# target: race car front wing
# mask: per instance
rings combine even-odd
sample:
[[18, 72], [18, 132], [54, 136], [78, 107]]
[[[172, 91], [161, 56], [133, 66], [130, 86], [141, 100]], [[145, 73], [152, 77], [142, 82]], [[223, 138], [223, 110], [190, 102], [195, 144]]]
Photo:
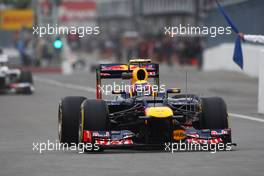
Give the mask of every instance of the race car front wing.
[[[132, 132], [128, 130], [114, 131], [92, 131], [84, 130], [83, 133], [83, 142], [86, 143], [88, 142], [97, 144], [98, 145], [103, 148], [126, 148], [154, 146], [163, 146], [164, 144], [165, 143], [155, 144], [141, 143], [135, 142], [136, 135]], [[171, 142], [178, 142], [187, 143], [202, 144], [200, 145], [207, 144], [217, 144], [226, 142], [226, 139], [231, 137], [231, 130], [232, 129], [229, 128], [225, 129], [216, 129], [212, 130], [208, 129], [203, 129], [199, 130], [195, 129], [178, 130], [174, 130], [172, 136], [172, 141], [168, 141]], [[236, 145], [234, 144], [232, 143], [232, 145]]]

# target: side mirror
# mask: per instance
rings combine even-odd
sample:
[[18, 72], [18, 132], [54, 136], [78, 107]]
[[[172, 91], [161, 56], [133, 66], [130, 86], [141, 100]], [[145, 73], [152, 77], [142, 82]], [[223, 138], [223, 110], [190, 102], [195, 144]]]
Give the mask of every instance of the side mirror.
[[169, 88], [171, 89], [167, 89], [166, 93], [167, 91], [167, 94], [172, 93], [181, 93], [181, 89], [179, 88]]

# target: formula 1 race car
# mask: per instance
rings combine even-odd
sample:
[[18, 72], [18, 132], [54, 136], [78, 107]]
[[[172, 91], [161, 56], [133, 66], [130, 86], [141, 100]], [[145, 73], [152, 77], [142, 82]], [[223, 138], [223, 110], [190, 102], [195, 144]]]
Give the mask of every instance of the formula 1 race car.
[[28, 94], [32, 94], [34, 91], [32, 74], [28, 71], [24, 71], [17, 69], [11, 69], [7, 66], [8, 60], [7, 56], [5, 55], [0, 55], [0, 93], [9, 93]]
[[[167, 142], [178, 142], [202, 144], [224, 144], [231, 143], [231, 130], [228, 125], [228, 116], [225, 102], [220, 97], [203, 98], [190, 94], [181, 94], [179, 88], [173, 88], [162, 91], [159, 88], [159, 65], [153, 63], [149, 60], [135, 59], [137, 60], [130, 60], [130, 64], [102, 64], [97, 68], [96, 75], [97, 81], [96, 85], [97, 99], [94, 100], [83, 97], [66, 97], [62, 99], [59, 105], [58, 121], [59, 137], [60, 142], [70, 144], [75, 143], [90, 143], [99, 145], [100, 149], [125, 148], [143, 148], [162, 147]], [[113, 78], [126, 79], [131, 79], [131, 89], [127, 91], [113, 90], [112, 95], [120, 94], [113, 100], [102, 100], [102, 92], [100, 88], [102, 79], [115, 79]], [[153, 85], [148, 82], [148, 78], [153, 78]], [[156, 85], [157, 90], [152, 89]]]

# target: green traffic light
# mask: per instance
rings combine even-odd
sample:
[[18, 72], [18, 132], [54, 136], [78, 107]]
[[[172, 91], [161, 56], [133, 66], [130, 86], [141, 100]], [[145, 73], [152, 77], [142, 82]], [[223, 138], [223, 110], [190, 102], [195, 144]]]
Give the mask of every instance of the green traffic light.
[[63, 44], [61, 40], [59, 39], [58, 39], [54, 41], [53, 44], [54, 48], [58, 49], [62, 48]]

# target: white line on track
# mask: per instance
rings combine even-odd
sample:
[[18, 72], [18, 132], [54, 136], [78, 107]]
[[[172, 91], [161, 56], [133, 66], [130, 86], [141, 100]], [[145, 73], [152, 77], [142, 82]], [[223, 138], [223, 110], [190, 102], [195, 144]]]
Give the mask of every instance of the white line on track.
[[[71, 89], [84, 91], [94, 93], [96, 92], [96, 89], [88, 86], [82, 86], [73, 84], [65, 83], [60, 82], [52, 79], [43, 78], [36, 76], [34, 76], [34, 80], [38, 81], [39, 82], [48, 84], [60, 87], [67, 88]], [[259, 122], [264, 123], [264, 119], [248, 116], [240, 114], [232, 113], [227, 113], [232, 117], [243, 119]]]
[[74, 84], [64, 83], [51, 79], [43, 78], [36, 76], [34, 76], [34, 80], [39, 81], [37, 82], [45, 83], [47, 84], [56, 86], [70, 89], [78, 90], [94, 93], [96, 92], [96, 89], [88, 86], [83, 86]]
[[253, 117], [239, 114], [233, 113], [228, 113], [231, 117], [240, 118], [241, 119], [245, 119], [253, 121], [261, 122], [264, 123], [264, 119]]

